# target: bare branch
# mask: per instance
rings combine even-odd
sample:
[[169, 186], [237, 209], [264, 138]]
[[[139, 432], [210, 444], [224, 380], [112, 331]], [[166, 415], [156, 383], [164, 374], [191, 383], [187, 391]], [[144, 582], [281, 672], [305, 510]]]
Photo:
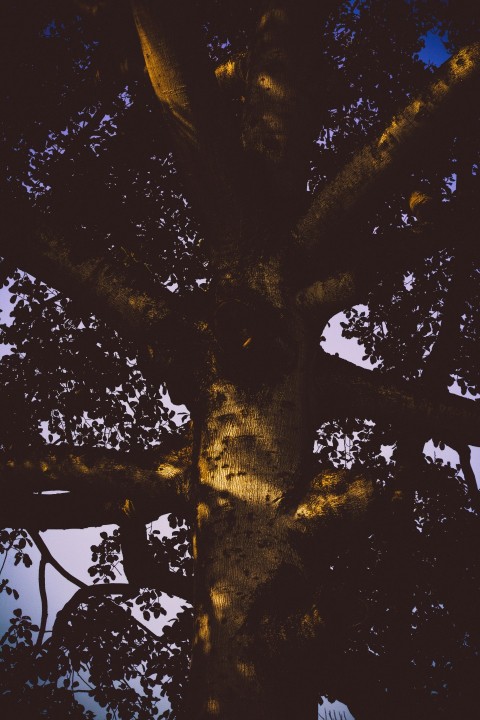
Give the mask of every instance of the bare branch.
[[100, 449], [74, 450], [66, 448], [46, 449], [44, 455], [27, 459], [5, 458], [0, 464], [0, 484], [3, 502], [0, 511], [0, 527], [28, 527], [32, 529], [87, 527], [119, 522], [124, 516], [122, 508], [127, 498], [147, 522], [158, 517], [161, 513], [170, 511], [185, 515], [189, 513], [187, 469], [190, 463], [190, 451], [187, 445], [167, 453], [147, 452], [139, 456]]
[[36, 643], [36, 647], [40, 647], [42, 645], [46, 630], [48, 615], [48, 601], [46, 589], [46, 580], [45, 576], [46, 566], [46, 561], [44, 556], [42, 555], [39, 565], [39, 588], [42, 610], [40, 626]]
[[417, 150], [428, 151], [433, 142], [438, 142], [436, 135], [429, 131], [439, 126], [446, 113], [451, 111], [452, 116], [449, 120], [448, 131], [452, 131], [456, 121], [463, 119], [459, 108], [467, 104], [471, 94], [475, 90], [480, 68], [480, 42], [461, 49], [455, 56], [441, 66], [432, 83], [411, 102], [403, 111], [393, 118], [392, 122], [379, 137], [361, 151], [350, 161], [330, 184], [316, 195], [308, 212], [298, 224], [295, 234], [298, 245], [309, 254], [322, 245], [331, 242], [330, 231], [334, 226], [344, 228], [346, 223], [351, 221], [351, 215], [368, 196], [376, 203], [389, 189], [387, 174], [398, 170], [407, 163], [413, 164], [412, 153]]
[[28, 529], [28, 532], [41, 554], [41, 558], [44, 563], [49, 563], [60, 575], [73, 584], [80, 588], [87, 587], [87, 586], [84, 582], [79, 580], [68, 571], [54, 558], [40, 534], [37, 530]]
[[205, 45], [193, 19], [194, 9], [191, 4], [182, 0], [155, 2], [151, 0], [132, 0], [133, 13], [148, 73], [155, 93], [161, 104], [180, 159], [185, 169], [184, 179], [191, 193], [194, 206], [203, 216], [217, 240], [223, 241], [237, 231], [241, 215], [234, 176], [235, 158], [239, 148], [235, 148], [230, 132], [232, 127], [215, 78], [214, 69], [209, 62]]

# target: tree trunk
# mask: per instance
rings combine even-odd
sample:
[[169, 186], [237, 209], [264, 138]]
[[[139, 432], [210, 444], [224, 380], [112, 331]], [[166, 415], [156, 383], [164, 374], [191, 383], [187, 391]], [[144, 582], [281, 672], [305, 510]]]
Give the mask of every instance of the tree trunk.
[[[261, 631], [281, 606], [288, 615], [288, 596], [302, 581], [302, 564], [292, 544], [287, 513], [283, 508], [285, 499], [302, 477], [306, 446], [312, 443], [306, 408], [307, 352], [299, 350], [294, 369], [259, 390], [247, 390], [230, 381], [217, 379], [209, 388], [202, 418], [197, 418], [198, 438], [198, 474], [197, 521], [194, 536], [195, 580], [195, 631], [191, 675], [191, 687], [187, 713], [189, 718], [262, 719], [317, 718], [316, 693], [309, 692], [302, 672], [292, 666], [291, 659], [283, 656], [276, 641], [264, 641]], [[290, 588], [275, 597], [276, 578], [290, 578]]]

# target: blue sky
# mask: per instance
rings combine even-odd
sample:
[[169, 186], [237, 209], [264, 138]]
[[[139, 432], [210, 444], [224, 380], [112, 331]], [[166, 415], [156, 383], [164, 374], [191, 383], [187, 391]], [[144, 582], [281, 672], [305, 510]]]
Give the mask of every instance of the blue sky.
[[438, 33], [431, 31], [425, 37], [425, 46], [419, 54], [420, 59], [427, 64], [430, 64], [434, 66], [437, 66], [448, 60], [449, 54], [445, 48], [442, 38]]

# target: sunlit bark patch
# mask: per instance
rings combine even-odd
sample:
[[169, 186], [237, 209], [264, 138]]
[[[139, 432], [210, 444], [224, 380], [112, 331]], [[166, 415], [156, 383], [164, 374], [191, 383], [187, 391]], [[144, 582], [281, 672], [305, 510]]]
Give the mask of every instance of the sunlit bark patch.
[[210, 715], [215, 716], [219, 716], [220, 714], [220, 704], [217, 698], [209, 698], [207, 702], [207, 713]]
[[306, 498], [299, 506], [296, 513], [297, 518], [324, 518], [330, 515], [340, 515], [346, 513], [355, 515], [360, 514], [366, 510], [373, 496], [373, 484], [370, 480], [360, 477], [351, 478], [348, 471], [340, 470], [336, 471], [327, 471], [317, 476], [312, 483], [311, 488]]
[[210, 627], [208, 615], [205, 613], [198, 615], [197, 622], [197, 627], [196, 640], [200, 643], [205, 654], [209, 654], [211, 650], [211, 644]]
[[227, 609], [231, 602], [231, 592], [228, 592], [224, 586], [221, 590], [216, 587], [211, 589], [210, 593], [210, 597], [215, 617], [217, 621], [221, 622], [224, 616]]
[[237, 669], [240, 675], [246, 678], [255, 678], [255, 667], [253, 663], [243, 662], [238, 662], [237, 665]]

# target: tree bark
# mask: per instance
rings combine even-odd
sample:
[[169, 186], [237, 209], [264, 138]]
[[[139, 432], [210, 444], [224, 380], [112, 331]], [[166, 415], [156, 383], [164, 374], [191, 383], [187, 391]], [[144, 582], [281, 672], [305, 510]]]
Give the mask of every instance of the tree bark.
[[[280, 649], [281, 643], [262, 646], [259, 629], [268, 624], [269, 615], [289, 614], [296, 586], [302, 584], [302, 562], [290, 540], [290, 516], [284, 509], [285, 500], [304, 475], [305, 452], [312, 439], [306, 408], [307, 354], [300, 350], [294, 370], [260, 390], [243, 389], [231, 381], [218, 378], [209, 387], [203, 414], [196, 418], [198, 454], [198, 497], [193, 550], [195, 565], [195, 627], [190, 692], [184, 717], [261, 720], [266, 719], [316, 718], [316, 695], [305, 685], [305, 676]], [[281, 576], [287, 583], [272, 605], [262, 600], [275, 594], [276, 581]]]

